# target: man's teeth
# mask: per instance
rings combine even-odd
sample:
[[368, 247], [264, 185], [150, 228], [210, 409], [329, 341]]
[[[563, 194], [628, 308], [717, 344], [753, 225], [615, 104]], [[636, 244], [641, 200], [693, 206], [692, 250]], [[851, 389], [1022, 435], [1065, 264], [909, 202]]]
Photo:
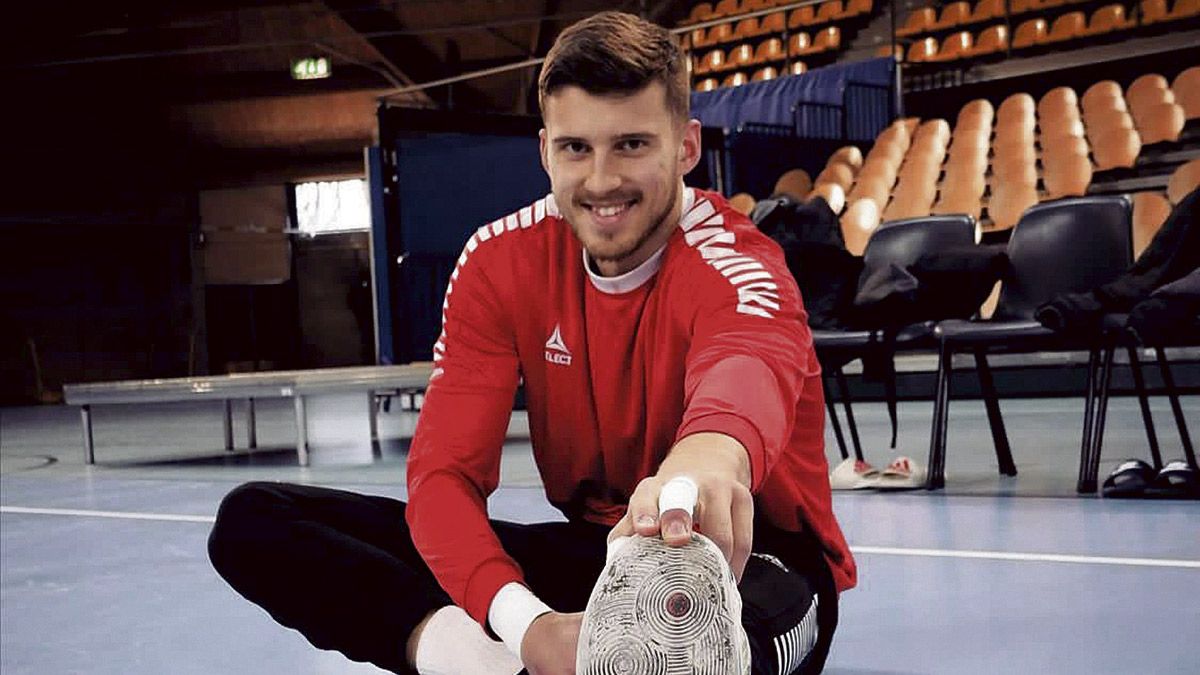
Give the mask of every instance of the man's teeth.
[[599, 206], [594, 208], [595, 212], [602, 217], [611, 217], [617, 215], [623, 211], [628, 207], [628, 204], [619, 204], [621, 205], [607, 206]]

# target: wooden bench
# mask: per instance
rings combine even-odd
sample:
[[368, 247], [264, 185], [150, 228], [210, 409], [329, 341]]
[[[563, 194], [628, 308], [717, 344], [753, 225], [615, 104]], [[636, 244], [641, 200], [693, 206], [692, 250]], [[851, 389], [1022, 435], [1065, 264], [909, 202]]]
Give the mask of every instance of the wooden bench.
[[377, 391], [423, 390], [434, 370], [431, 362], [401, 366], [374, 366], [233, 374], [216, 376], [124, 381], [64, 385], [64, 394], [67, 404], [80, 406], [85, 460], [88, 465], [96, 463], [91, 418], [91, 406], [98, 405], [224, 400], [225, 450], [233, 450], [232, 404], [233, 400], [247, 400], [248, 445], [251, 449], [257, 446], [254, 400], [265, 398], [291, 398], [294, 402], [298, 461], [301, 466], [309, 466], [308, 430], [306, 410], [314, 398], [359, 392], [364, 394], [372, 442], [377, 441], [377, 414], [375, 399]]

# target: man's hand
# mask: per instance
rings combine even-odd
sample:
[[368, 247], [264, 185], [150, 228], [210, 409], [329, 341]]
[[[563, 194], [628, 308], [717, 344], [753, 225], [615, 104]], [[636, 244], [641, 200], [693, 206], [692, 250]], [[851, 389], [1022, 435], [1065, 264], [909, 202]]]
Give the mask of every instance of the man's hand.
[[732, 437], [717, 433], [700, 433], [688, 436], [677, 443], [660, 466], [658, 473], [641, 481], [632, 496], [626, 514], [609, 535], [609, 542], [622, 535], [661, 536], [668, 545], [681, 546], [689, 542], [693, 524], [693, 514], [675, 509], [666, 512], [659, 518], [659, 496], [663, 486], [674, 477], [685, 476], [693, 481], [699, 490], [694, 518], [699, 530], [718, 546], [730, 564], [735, 576], [739, 581], [749, 556], [753, 539], [753, 498], [750, 491], [750, 464], [745, 448]]
[[575, 671], [577, 647], [584, 613], [565, 613], [549, 612], [538, 617], [530, 625], [521, 643], [521, 660], [531, 675], [573, 675]]

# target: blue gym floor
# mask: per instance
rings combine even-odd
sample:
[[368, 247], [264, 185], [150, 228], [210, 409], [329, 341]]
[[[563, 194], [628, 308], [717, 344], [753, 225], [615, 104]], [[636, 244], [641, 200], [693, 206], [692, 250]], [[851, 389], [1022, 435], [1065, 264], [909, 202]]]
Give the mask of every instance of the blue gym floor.
[[[836, 493], [835, 507], [859, 562], [860, 586], [842, 596], [841, 621], [826, 672], [848, 674], [954, 673], [1197, 673], [1200, 663], [1195, 647], [1200, 621], [1200, 502], [1113, 501], [1073, 495], [1082, 404], [1080, 399], [1003, 401], [1019, 477], [997, 477], [983, 407], [976, 402], [953, 403], [948, 458], [948, 489], [942, 493]], [[221, 496], [244, 480], [273, 479], [315, 483], [404, 498], [404, 445], [415, 415], [395, 412], [381, 416], [382, 449], [335, 446], [314, 449], [312, 468], [295, 467], [289, 405], [266, 402], [259, 406], [260, 451], [223, 453], [219, 404], [107, 407], [96, 410], [97, 466], [83, 465], [77, 412], [70, 407], [0, 408], [0, 671], [7, 675], [34, 673], [372, 673], [378, 670], [314, 648], [227, 588], [207, 563], [204, 540]], [[558, 517], [543, 501], [519, 414], [506, 447], [502, 487], [492, 499], [494, 516], [527, 521]], [[856, 407], [868, 459], [879, 465], [905, 451], [923, 462], [928, 441], [929, 402], [902, 403], [900, 450], [886, 450], [887, 423], [882, 405]], [[1148, 455], [1135, 401], [1118, 398], [1112, 402], [1101, 477], [1120, 459]], [[1181, 456], [1167, 406], [1156, 400], [1154, 410], [1166, 459]], [[1200, 430], [1200, 399], [1183, 399], [1193, 434]], [[313, 421], [336, 428], [337, 420]]]

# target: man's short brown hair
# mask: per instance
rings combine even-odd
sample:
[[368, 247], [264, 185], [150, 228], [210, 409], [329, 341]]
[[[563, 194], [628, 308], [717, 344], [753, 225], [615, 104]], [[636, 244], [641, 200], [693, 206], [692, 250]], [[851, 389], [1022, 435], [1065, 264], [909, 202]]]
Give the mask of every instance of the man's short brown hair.
[[666, 29], [631, 14], [606, 10], [574, 24], [561, 33], [547, 55], [539, 79], [539, 102], [544, 116], [547, 97], [562, 87], [574, 85], [593, 95], [616, 94], [633, 94], [655, 81], [663, 82], [666, 93], [666, 103], [672, 115], [684, 122], [689, 112], [689, 77], [683, 55], [672, 35]]

